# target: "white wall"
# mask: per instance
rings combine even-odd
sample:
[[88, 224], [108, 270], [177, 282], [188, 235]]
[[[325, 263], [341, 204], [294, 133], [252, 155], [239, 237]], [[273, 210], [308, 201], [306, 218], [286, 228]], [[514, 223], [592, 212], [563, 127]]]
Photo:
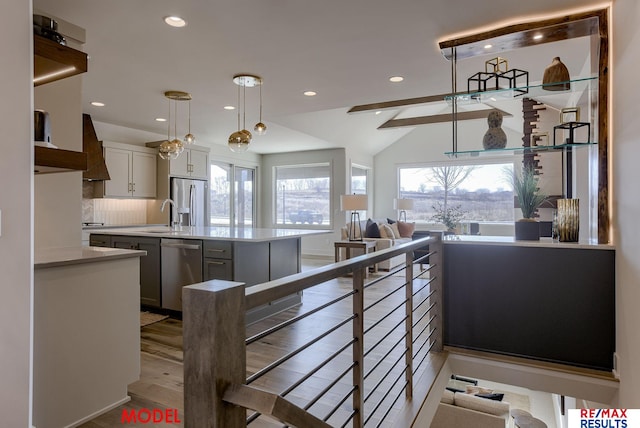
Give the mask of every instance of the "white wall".
[[640, 169], [638, 165], [640, 158], [640, 122], [638, 118], [638, 70], [640, 66], [640, 4], [637, 0], [618, 0], [614, 3], [613, 30], [613, 98], [612, 108], [613, 126], [612, 162], [613, 184], [613, 213], [614, 239], [617, 247], [616, 258], [617, 338], [618, 370], [621, 377], [619, 407], [640, 408], [640, 312], [638, 308], [640, 301], [640, 200], [638, 189], [640, 178]]
[[33, 151], [31, 147], [33, 119], [32, 92], [32, 29], [31, 2], [22, 0], [5, 0], [3, 4], [3, 21], [0, 40], [0, 50], [3, 54], [2, 77], [0, 81], [0, 122], [3, 133], [2, 152], [0, 159], [0, 203], [1, 216], [0, 257], [0, 365], [3, 369], [0, 373], [0, 416], [1, 426], [21, 428], [30, 426], [31, 402], [30, 374], [31, 368], [31, 324], [33, 281], [32, 274], [32, 245]]

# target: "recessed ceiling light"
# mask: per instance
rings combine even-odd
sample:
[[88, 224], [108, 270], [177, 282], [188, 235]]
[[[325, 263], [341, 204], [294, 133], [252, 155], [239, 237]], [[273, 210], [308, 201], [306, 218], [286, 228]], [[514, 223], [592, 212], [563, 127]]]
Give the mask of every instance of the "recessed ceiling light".
[[399, 83], [397, 82], [401, 82], [405, 79], [401, 76], [392, 76], [394, 77], [390, 77], [389, 80], [390, 82]]
[[167, 120], [168, 119], [157, 117], [159, 118], [155, 118], [155, 121], [162, 122], [166, 122]]
[[490, 44], [486, 44], [484, 47], [484, 49], [489, 49], [493, 47], [494, 46]]
[[382, 113], [381, 111], [377, 111], [376, 110], [375, 115], [378, 115]]
[[306, 96], [310, 97], [313, 96], [317, 95], [317, 93], [313, 91], [305, 91], [303, 94]]
[[543, 35], [541, 34], [538, 34], [534, 35], [533, 39], [535, 40], [539, 40], [543, 38]]
[[235, 110], [235, 106], [229, 105], [222, 107], [226, 110]]
[[167, 25], [178, 28], [186, 26], [186, 22], [183, 18], [176, 16], [168, 16], [164, 18], [164, 21]]
[[94, 101], [90, 103], [92, 105], [98, 107], [104, 107], [105, 105], [104, 103], [96, 101]]

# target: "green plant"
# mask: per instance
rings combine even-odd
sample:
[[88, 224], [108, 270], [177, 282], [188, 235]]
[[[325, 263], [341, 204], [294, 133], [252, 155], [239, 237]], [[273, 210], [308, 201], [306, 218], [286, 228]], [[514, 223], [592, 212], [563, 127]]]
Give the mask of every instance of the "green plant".
[[449, 231], [450, 230], [454, 229], [459, 222], [465, 217], [466, 211], [461, 210], [461, 205], [457, 205], [452, 207], [448, 207], [438, 200], [432, 207], [436, 213], [431, 217], [431, 221], [432, 220], [445, 225]]
[[525, 166], [521, 174], [517, 174], [515, 170], [507, 170], [508, 176], [511, 183], [519, 205], [522, 212], [523, 218], [528, 219], [534, 218], [537, 208], [545, 201], [547, 195], [539, 191], [538, 177], [534, 168], [530, 166]]

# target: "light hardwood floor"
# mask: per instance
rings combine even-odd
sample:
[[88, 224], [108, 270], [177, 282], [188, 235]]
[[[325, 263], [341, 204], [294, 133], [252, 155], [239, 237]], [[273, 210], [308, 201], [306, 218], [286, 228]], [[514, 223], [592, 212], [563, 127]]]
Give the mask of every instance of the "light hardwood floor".
[[[164, 408], [177, 409], [182, 420], [183, 408], [182, 321], [171, 318], [141, 328], [141, 379], [128, 387], [131, 401], [83, 425], [86, 428], [122, 426], [122, 410]], [[260, 340], [247, 347], [247, 375], [251, 374], [347, 317], [351, 312], [351, 299], [348, 298], [288, 328]], [[272, 372], [254, 382], [254, 386], [277, 392], [281, 392], [351, 338], [351, 325], [347, 324]], [[261, 322], [248, 326], [247, 337], [289, 318], [305, 312], [350, 289], [351, 277], [337, 279], [305, 291], [302, 304]], [[350, 351], [343, 353], [314, 376], [285, 397], [291, 401], [302, 406], [323, 389], [334, 377], [351, 363]], [[383, 378], [384, 371], [391, 370], [390, 375], [382, 383], [378, 391], [371, 392], [371, 387], [365, 388], [365, 394], [372, 395], [364, 407], [370, 412], [380, 401], [387, 400], [380, 408], [385, 409], [400, 390], [400, 386], [393, 387], [389, 384], [401, 373], [401, 366], [391, 369], [386, 362], [372, 372], [367, 382], [372, 385]], [[310, 409], [316, 416], [324, 417], [349, 390], [352, 379], [350, 373]], [[365, 326], [369, 326], [385, 312], [403, 302], [400, 291], [369, 310], [365, 316]], [[391, 279], [369, 288], [365, 294], [366, 301], [370, 304], [403, 282], [403, 276], [397, 275]], [[401, 311], [397, 311], [389, 319], [372, 329], [371, 333], [365, 337], [365, 349], [385, 335], [401, 318]], [[371, 369], [391, 347], [388, 342], [397, 340], [401, 333], [389, 335], [386, 341], [368, 355], [365, 361], [365, 372]], [[341, 425], [351, 410], [349, 398], [328, 422]], [[250, 425], [260, 427], [283, 426], [262, 416]], [[393, 361], [400, 355], [402, 349], [392, 350], [387, 358]], [[403, 405], [402, 393], [399, 402], [393, 405], [391, 415]], [[417, 298], [424, 297], [428, 289], [418, 294]], [[422, 369], [429, 367], [429, 356]], [[374, 426], [379, 414], [370, 421]], [[160, 426], [183, 426], [178, 423]], [[380, 275], [372, 275], [370, 279], [374, 279]], [[139, 426], [154, 426], [149, 423]]]

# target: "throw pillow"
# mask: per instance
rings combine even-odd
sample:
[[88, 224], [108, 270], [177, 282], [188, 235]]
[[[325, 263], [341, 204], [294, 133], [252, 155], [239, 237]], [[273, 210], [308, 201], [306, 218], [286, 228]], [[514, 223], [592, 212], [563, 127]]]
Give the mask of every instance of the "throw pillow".
[[394, 223], [390, 225], [391, 230], [392, 230], [394, 235], [394, 239], [400, 238], [401, 236], [398, 227], [397, 223]]
[[504, 397], [504, 393], [477, 393], [479, 394], [475, 394], [475, 396], [491, 400], [500, 401], [502, 401]]
[[473, 386], [469, 385], [467, 386], [466, 387], [466, 393], [469, 394], [489, 394], [494, 393], [492, 389], [477, 386]]
[[389, 218], [387, 218], [387, 220], [388, 224], [392, 224], [396, 223], [396, 221]]
[[401, 237], [411, 238], [415, 230], [415, 223], [410, 223], [399, 221], [396, 223]]
[[395, 237], [391, 228], [388, 224], [380, 224], [379, 227], [381, 235], [382, 238], [389, 239], [395, 239]]
[[378, 224], [371, 219], [368, 219], [366, 225], [365, 233], [365, 237], [370, 238], [381, 238], [381, 234], [379, 229]]

